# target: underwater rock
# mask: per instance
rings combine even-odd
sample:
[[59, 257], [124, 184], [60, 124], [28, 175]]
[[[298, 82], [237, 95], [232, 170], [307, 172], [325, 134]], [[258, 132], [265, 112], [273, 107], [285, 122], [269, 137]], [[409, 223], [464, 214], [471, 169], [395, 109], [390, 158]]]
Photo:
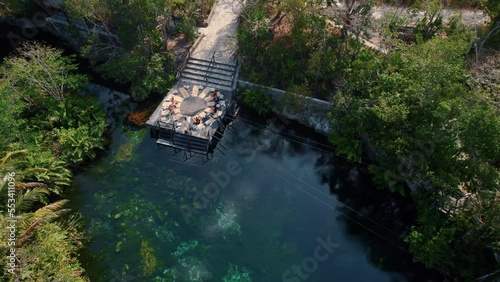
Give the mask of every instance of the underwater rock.
[[221, 236], [225, 239], [227, 239], [227, 236], [236, 235], [241, 235], [240, 225], [237, 221], [238, 215], [236, 206], [233, 202], [227, 201], [223, 203], [219, 203], [217, 208], [215, 209], [215, 213], [208, 218], [201, 219], [202, 225], [202, 229], [203, 235], [205, 239], [211, 241], [218, 240]]
[[236, 221], [238, 214], [237, 216], [236, 208], [233, 202], [228, 202], [221, 208], [216, 209], [216, 213], [218, 218], [217, 221], [218, 226], [224, 234], [224, 236], [227, 234], [241, 234], [240, 227], [239, 223]]
[[179, 277], [181, 281], [206, 281], [210, 280], [211, 276], [212, 276], [205, 265], [198, 259], [194, 257], [179, 258], [179, 262], [182, 267], [179, 272]]
[[134, 156], [134, 150], [141, 142], [145, 137], [148, 131], [146, 127], [145, 129], [134, 131], [130, 131], [123, 134], [122, 137], [123, 140], [121, 145], [114, 154], [112, 159], [111, 164], [116, 163], [127, 162], [131, 160]]
[[152, 281], [155, 282], [171, 282], [178, 281], [176, 278], [176, 270], [172, 268], [168, 268], [163, 271], [162, 276], [158, 276], [154, 277]]

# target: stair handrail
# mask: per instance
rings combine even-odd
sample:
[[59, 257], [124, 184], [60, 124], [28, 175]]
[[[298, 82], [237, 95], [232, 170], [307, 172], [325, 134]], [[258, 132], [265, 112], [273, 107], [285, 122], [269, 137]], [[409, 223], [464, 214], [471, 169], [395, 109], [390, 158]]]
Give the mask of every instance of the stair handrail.
[[232, 87], [234, 92], [237, 88], [238, 78], [240, 64], [238, 59], [236, 59], [236, 62], [234, 71], [232, 76], [233, 80]]
[[183, 70], [184, 70], [185, 66], [190, 58], [191, 56], [191, 50], [189, 50], [188, 49], [187, 54], [183, 62], [183, 63], [178, 71], [176, 75], [176, 79], [179, 79], [182, 74]]
[[211, 60], [207, 68], [206, 73], [204, 79], [204, 80], [208, 82], [208, 74], [212, 65], [215, 61], [215, 56], [216, 52], [215, 50], [212, 56]]

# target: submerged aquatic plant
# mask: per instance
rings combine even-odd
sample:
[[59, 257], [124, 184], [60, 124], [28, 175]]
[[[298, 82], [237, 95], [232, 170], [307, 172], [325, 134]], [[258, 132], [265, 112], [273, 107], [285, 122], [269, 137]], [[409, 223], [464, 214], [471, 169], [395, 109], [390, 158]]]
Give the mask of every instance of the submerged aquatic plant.
[[141, 143], [145, 136], [147, 131], [144, 129], [140, 130], [132, 131], [127, 132], [122, 135], [122, 144], [117, 150], [114, 154], [112, 159], [111, 164], [116, 163], [128, 162], [132, 160], [134, 156], [134, 151], [137, 146]]
[[227, 274], [223, 277], [222, 281], [225, 282], [251, 282], [253, 281], [250, 275], [250, 271], [246, 268], [242, 266], [239, 270], [237, 265], [230, 264], [228, 270]]
[[165, 242], [166, 241], [170, 242], [174, 239], [174, 235], [170, 230], [169, 225], [170, 224], [166, 223], [164, 225], [157, 227], [154, 233], [157, 239], [158, 238], [160, 240]]
[[112, 229], [112, 222], [108, 220], [104, 220], [97, 218], [92, 218], [89, 223], [88, 232], [90, 236], [96, 236], [100, 234], [102, 234], [109, 233]]
[[181, 242], [177, 249], [172, 255], [176, 256], [177, 257], [181, 256], [185, 253], [196, 248], [199, 244], [198, 241], [194, 240], [187, 242]]
[[119, 147], [114, 155], [112, 162], [112, 163], [121, 162], [126, 162], [132, 160], [134, 145], [129, 143], [128, 144], [124, 144]]
[[157, 262], [156, 257], [155, 257], [153, 252], [154, 252], [153, 248], [148, 245], [150, 244], [146, 241], [142, 241], [141, 243], [140, 256], [141, 254], [143, 272], [143, 276], [148, 276], [152, 275], [155, 271], [157, 266]]
[[122, 220], [128, 223], [132, 221], [138, 221], [140, 218], [144, 223], [148, 223], [152, 220], [151, 214], [155, 213], [155, 208], [154, 204], [142, 198], [142, 196], [138, 194], [135, 194], [134, 197], [127, 202], [122, 202], [118, 204], [116, 208], [117, 212], [113, 217], [117, 216], [117, 214], [121, 214], [117, 219]]
[[109, 201], [114, 198], [117, 194], [117, 190], [115, 189], [106, 190], [102, 189], [104, 190], [99, 190], [94, 193], [93, 196], [95, 200], [94, 208], [95, 210], [104, 211], [108, 211], [109, 209]]

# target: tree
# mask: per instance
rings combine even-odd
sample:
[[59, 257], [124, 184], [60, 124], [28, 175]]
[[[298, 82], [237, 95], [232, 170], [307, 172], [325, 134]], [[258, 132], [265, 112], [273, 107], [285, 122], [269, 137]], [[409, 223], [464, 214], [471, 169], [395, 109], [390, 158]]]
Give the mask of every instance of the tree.
[[[424, 0], [416, 1], [411, 7], [403, 9], [394, 8], [394, 10], [385, 13], [378, 23], [379, 30], [384, 44], [387, 49], [399, 48], [402, 43], [409, 44], [415, 43], [418, 40], [429, 40], [441, 32], [444, 32], [446, 28], [443, 21], [443, 2], [440, 0]], [[448, 32], [452, 31], [449, 25], [453, 25], [454, 32], [458, 32], [462, 31], [469, 34], [471, 32], [461, 24], [461, 18], [457, 15], [450, 17], [448, 28]]]
[[484, 93], [483, 97], [487, 99], [486, 101], [492, 105], [498, 110], [500, 111], [500, 98], [498, 94], [500, 91], [500, 51], [495, 51], [491, 50], [488, 52], [484, 52], [478, 56], [472, 65], [471, 72], [468, 83], [474, 91]]
[[[185, 38], [191, 41], [196, 37], [195, 24], [201, 21], [207, 8], [213, 1], [191, 1], [179, 0], [169, 1], [155, 0], [121, 1], [113, 0], [101, 1], [87, 0], [83, 2], [74, 0], [70, 0], [65, 2], [71, 14], [76, 17], [83, 17], [94, 24], [102, 26], [111, 36], [106, 37], [95, 34], [89, 37], [86, 44], [83, 48], [84, 53], [104, 76], [124, 85], [130, 85], [130, 92], [133, 98], [140, 100], [144, 99], [152, 93], [161, 93], [173, 83], [175, 74], [174, 55], [167, 48], [169, 37], [178, 32], [184, 34]], [[177, 22], [175, 31], [170, 28], [171, 22]], [[113, 36], [117, 36], [120, 40], [115, 40]]]
[[3, 81], [0, 85], [6, 87], [20, 99], [26, 102], [28, 106], [35, 106], [46, 101], [46, 97], [52, 97], [58, 103], [62, 103], [69, 92], [77, 92], [86, 84], [87, 78], [83, 75], [72, 73], [77, 69], [77, 65], [73, 63], [73, 59], [63, 56], [61, 51], [34, 41], [24, 43], [18, 48], [17, 55], [6, 58], [0, 72]]
[[[0, 80], [0, 105], [5, 105], [6, 110], [0, 114], [0, 124], [11, 130], [5, 131], [5, 143], [0, 148], [8, 150], [29, 149], [27, 160], [32, 167], [49, 167], [53, 170], [38, 170], [30, 176], [43, 181], [56, 180], [50, 183], [53, 191], [59, 191], [62, 186], [69, 182], [65, 166], [67, 161], [74, 165], [95, 157], [98, 150], [103, 149], [104, 143], [103, 134], [107, 126], [105, 122], [105, 114], [102, 106], [94, 98], [82, 96], [82, 88], [87, 81], [85, 76], [71, 73], [78, 68], [71, 59], [63, 56], [62, 51], [34, 42], [23, 45], [20, 52], [15, 56], [10, 56], [0, 68], [3, 76]], [[41, 150], [40, 145], [46, 147]], [[56, 160], [59, 156], [63, 160]]]
[[85, 0], [81, 1], [75, 0], [65, 0], [64, 5], [65, 11], [70, 12], [74, 17], [82, 18], [88, 21], [101, 24], [99, 26], [109, 33], [111, 32], [113, 17], [112, 0], [106, 0], [105, 1], [99, 0]]
[[1, 84], [5, 82], [0, 79], [0, 107], [2, 109], [0, 112], [0, 136], [3, 136], [0, 140], [0, 150], [4, 149], [10, 144], [15, 141], [15, 137], [17, 134], [16, 129], [21, 123], [21, 115], [24, 108], [24, 104], [16, 96], [11, 90], [7, 89], [7, 86], [2, 86]]
[[36, 11], [37, 6], [36, 5], [36, 1], [34, 0], [25, 0], [21, 1], [17, 0], [4, 0], [0, 2], [0, 16], [5, 17], [5, 16], [20, 17], [26, 16], [35, 11]]
[[342, 38], [347, 42], [351, 34], [358, 40], [362, 38], [369, 39], [370, 37], [367, 29], [370, 27], [372, 8], [375, 2], [371, 0], [356, 1], [354, 0], [343, 0], [341, 1], [327, 1], [329, 6], [335, 6], [333, 13], [333, 19], [337, 25], [341, 26], [342, 32]]
[[[500, 146], [497, 141], [500, 137], [500, 119], [488, 91], [472, 91], [467, 84], [469, 75], [465, 58], [472, 46], [472, 38], [469, 33], [450, 34], [448, 38], [432, 38], [427, 41], [418, 41], [412, 45], [401, 45], [399, 51], [394, 51], [386, 55], [378, 55], [378, 59], [361, 60], [364, 56], [357, 56], [360, 64], [354, 63], [342, 92], [336, 95], [336, 108], [331, 114], [339, 130], [332, 134], [331, 141], [343, 152], [355, 159], [362, 140], [368, 140], [377, 150], [377, 165], [369, 166], [375, 181], [382, 187], [412, 196], [418, 207], [418, 223], [407, 238], [415, 260], [452, 275], [458, 275], [467, 280], [492, 272], [495, 266], [485, 263], [484, 250], [497, 251], [499, 232], [498, 211], [500, 175], [498, 165], [500, 158]], [[491, 84], [485, 82], [485, 89], [491, 89]]]

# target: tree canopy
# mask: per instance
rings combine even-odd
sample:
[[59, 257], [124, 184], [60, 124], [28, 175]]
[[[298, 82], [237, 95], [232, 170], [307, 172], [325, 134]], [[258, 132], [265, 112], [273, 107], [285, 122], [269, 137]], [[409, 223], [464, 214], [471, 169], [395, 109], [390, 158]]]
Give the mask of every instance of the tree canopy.
[[[297, 85], [308, 90], [295, 93], [312, 92], [314, 96], [332, 101], [333, 105], [330, 118], [336, 131], [331, 132], [330, 141], [336, 145], [337, 153], [357, 162], [366, 155], [364, 143], [375, 148], [375, 161], [369, 168], [377, 185], [390, 191], [411, 197], [416, 204], [418, 221], [405, 239], [415, 260], [448, 275], [470, 280], [494, 272], [497, 265], [490, 257], [499, 252], [500, 224], [499, 220], [500, 162], [500, 119], [498, 103], [498, 54], [496, 50], [476, 48], [478, 35], [462, 24], [459, 16], [451, 17], [447, 23], [443, 19], [442, 1], [415, 2], [410, 16], [388, 13], [378, 22], [369, 23], [371, 1], [341, 1], [328, 3], [332, 12], [325, 12], [321, 6], [310, 2], [307, 8], [282, 12], [296, 5], [306, 5], [303, 0], [283, 3], [255, 1], [253, 5], [247, 5], [242, 15], [243, 21], [238, 34], [241, 55], [245, 63], [242, 76], [256, 82], [288, 89], [297, 89]], [[368, 49], [363, 41], [377, 32], [373, 29], [377, 27], [390, 50], [387, 54]], [[496, 6], [490, 1], [484, 2], [493, 12]]]

